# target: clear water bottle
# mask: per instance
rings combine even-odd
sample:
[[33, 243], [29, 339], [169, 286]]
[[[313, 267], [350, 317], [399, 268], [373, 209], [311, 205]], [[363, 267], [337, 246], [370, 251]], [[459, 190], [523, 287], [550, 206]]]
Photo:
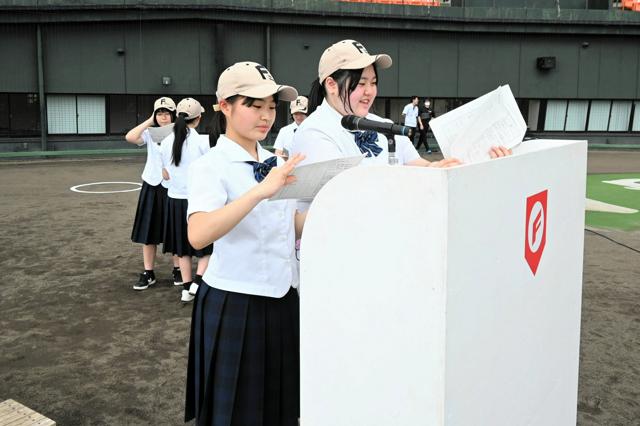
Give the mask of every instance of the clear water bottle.
[[392, 166], [398, 165], [398, 160], [395, 154], [395, 152], [389, 152], [388, 164]]

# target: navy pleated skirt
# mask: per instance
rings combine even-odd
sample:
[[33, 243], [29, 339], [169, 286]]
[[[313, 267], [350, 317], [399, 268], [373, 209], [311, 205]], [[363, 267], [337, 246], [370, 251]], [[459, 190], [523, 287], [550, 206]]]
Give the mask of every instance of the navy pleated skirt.
[[217, 289], [205, 284], [199, 287], [193, 307], [189, 352], [186, 398], [185, 422], [195, 418], [198, 426], [297, 426], [299, 414], [299, 301], [297, 292], [292, 287], [283, 298], [273, 298], [229, 292]]
[[152, 186], [143, 181], [139, 197], [131, 238], [133, 242], [144, 244], [159, 244], [163, 242], [164, 217], [165, 207], [167, 196], [167, 189], [160, 184]]
[[193, 249], [188, 240], [187, 223], [187, 213], [188, 201], [185, 199], [175, 199], [167, 196], [167, 198], [163, 237], [164, 241], [163, 248], [163, 253], [171, 253], [178, 256], [190, 256], [201, 257], [212, 254], [213, 245], [210, 245], [200, 250]]

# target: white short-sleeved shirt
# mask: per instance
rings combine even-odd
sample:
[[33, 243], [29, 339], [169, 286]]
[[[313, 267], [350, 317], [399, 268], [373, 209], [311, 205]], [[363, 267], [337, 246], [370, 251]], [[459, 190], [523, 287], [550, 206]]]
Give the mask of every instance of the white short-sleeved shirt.
[[394, 139], [396, 143], [396, 156], [399, 165], [404, 165], [414, 160], [421, 158], [421, 157], [412, 143], [407, 136], [396, 135]]
[[281, 128], [278, 134], [274, 143], [274, 149], [282, 150], [284, 149], [288, 152], [290, 152], [291, 147], [293, 140], [294, 135], [298, 127], [297, 123], [295, 122]]
[[405, 126], [416, 127], [417, 125], [417, 119], [419, 111], [418, 107], [413, 105], [411, 102], [404, 107], [402, 114], [405, 115], [404, 124]]
[[[301, 123], [294, 135], [290, 154], [304, 153], [306, 157], [300, 165], [341, 158], [363, 155], [356, 144], [354, 135], [349, 131], [343, 128], [341, 124], [342, 115], [330, 106], [325, 100], [311, 115]], [[378, 156], [365, 157], [361, 165], [388, 165], [388, 142], [384, 134], [378, 133], [378, 144], [382, 150]], [[368, 113], [367, 119], [382, 121], [380, 117]]]
[[162, 178], [162, 160], [160, 148], [160, 144], [154, 143], [147, 128], [145, 129], [141, 136], [142, 142], [140, 146], [147, 144], [147, 156], [146, 163], [141, 176], [144, 182], [150, 185], [155, 186], [161, 183], [166, 189], [170, 184]]
[[[302, 164], [309, 164], [321, 161], [352, 156], [361, 155], [360, 150], [355, 143], [353, 134], [343, 128], [340, 122], [342, 116], [325, 102], [302, 123], [294, 136], [294, 143], [290, 154], [303, 153], [306, 157]], [[421, 157], [407, 136], [395, 136], [398, 164], [403, 165]], [[368, 157], [364, 159], [362, 164], [388, 164], [388, 142], [386, 136], [379, 133], [377, 144], [382, 148], [382, 152], [376, 157]], [[366, 118], [372, 120], [391, 123], [394, 121], [369, 113]]]
[[[285, 295], [291, 286], [298, 287], [295, 253], [295, 200], [268, 201], [264, 200], [259, 203], [227, 234], [215, 241], [211, 260], [203, 278], [209, 286], [229, 291], [278, 298]], [[256, 160], [237, 143], [222, 135], [214, 148], [193, 163], [189, 171], [188, 216], [197, 212], [209, 212], [223, 207], [243, 195], [257, 184], [252, 165], [245, 162]], [[258, 157], [261, 162], [274, 155], [258, 145]]]
[[190, 128], [187, 136], [183, 144], [181, 158], [179, 166], [172, 163], [172, 152], [175, 135], [171, 132], [161, 143], [161, 148], [162, 166], [169, 172], [169, 185], [167, 195], [172, 198], [177, 199], [187, 199], [187, 177], [188, 179], [187, 171], [191, 163], [206, 153], [210, 150], [208, 137], [201, 137], [195, 129]]

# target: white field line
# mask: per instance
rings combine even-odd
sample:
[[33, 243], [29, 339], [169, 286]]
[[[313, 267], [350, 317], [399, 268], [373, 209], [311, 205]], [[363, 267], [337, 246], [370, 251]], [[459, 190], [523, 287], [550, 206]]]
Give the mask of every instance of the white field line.
[[624, 207], [612, 204], [605, 203], [600, 201], [590, 199], [586, 198], [586, 210], [589, 211], [603, 212], [614, 213], [629, 214], [633, 214], [638, 212], [638, 210]]

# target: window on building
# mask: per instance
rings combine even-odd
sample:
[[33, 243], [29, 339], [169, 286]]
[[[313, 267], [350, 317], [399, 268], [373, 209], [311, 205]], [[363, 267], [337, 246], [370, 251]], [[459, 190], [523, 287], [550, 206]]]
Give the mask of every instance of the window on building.
[[589, 114], [589, 118], [588, 131], [607, 131], [611, 107], [611, 101], [595, 100], [591, 102], [591, 106]]
[[580, 100], [572, 100], [568, 102], [567, 113], [565, 128], [566, 131], [585, 131], [589, 102]]
[[49, 95], [47, 98], [48, 134], [106, 134], [105, 96], [83, 95]]
[[48, 132], [50, 134], [73, 134], [77, 133], [77, 125], [76, 100], [75, 96], [55, 95], [49, 95], [47, 98], [47, 110]]
[[20, 135], [29, 136], [39, 135], [40, 131], [40, 106], [38, 94], [31, 93], [25, 94], [10, 94], [10, 101], [11, 115], [10, 117], [12, 129]]
[[563, 131], [565, 122], [567, 107], [567, 100], [548, 100], [547, 103], [544, 128], [545, 131]]
[[10, 122], [9, 115], [10, 117], [9, 100], [9, 94], [0, 94], [0, 136], [5, 136], [10, 135]]
[[461, 106], [473, 99], [463, 98], [451, 98], [449, 99], [433, 99], [431, 103], [431, 107], [436, 117]]
[[126, 134], [131, 129], [137, 126], [138, 122], [136, 121], [137, 115], [137, 104], [135, 95], [109, 95], [109, 134]]
[[527, 126], [529, 130], [536, 131], [538, 130], [539, 119], [540, 107], [540, 100], [529, 100], [528, 102], [527, 115], [525, 116], [527, 120]]
[[632, 131], [640, 131], [640, 101], [635, 101], [634, 106], [634, 119], [632, 127]]
[[77, 96], [77, 118], [78, 134], [106, 134], [106, 123], [105, 100], [105, 96]]
[[525, 99], [516, 99], [516, 102], [518, 106], [518, 108], [524, 120], [525, 118], [525, 121], [527, 116], [528, 118], [529, 113], [529, 101]]
[[37, 136], [40, 132], [40, 109], [38, 95], [31, 93], [9, 94], [0, 94], [0, 136]]
[[[153, 111], [153, 107], [155, 100], [162, 96], [150, 95], [137, 95], [137, 112], [136, 123], [139, 123], [149, 118]], [[177, 104], [181, 98], [177, 98], [174, 96], [170, 96], [175, 102]]]
[[585, 131], [596, 132], [619, 132], [640, 131], [640, 109], [638, 108], [640, 101], [580, 100], [547, 100], [546, 105], [544, 131], [576, 131], [581, 132]]
[[632, 101], [612, 101], [611, 112], [609, 123], [609, 131], [628, 131], [630, 122], [632, 105]]

